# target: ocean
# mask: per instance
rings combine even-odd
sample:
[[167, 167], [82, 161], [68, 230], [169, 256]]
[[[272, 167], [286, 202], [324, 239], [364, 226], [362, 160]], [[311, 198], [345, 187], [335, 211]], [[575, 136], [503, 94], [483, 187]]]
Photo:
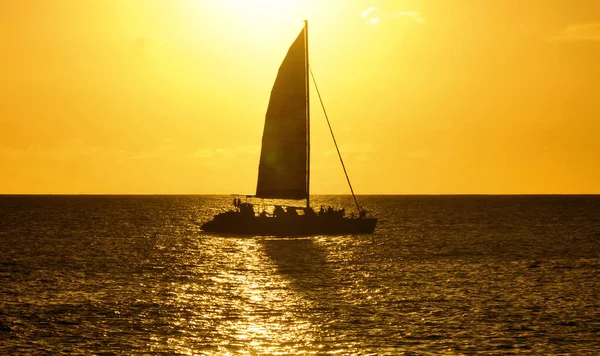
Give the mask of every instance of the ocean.
[[[284, 238], [211, 235], [200, 231], [199, 224], [231, 204], [231, 196], [46, 196], [0, 196], [0, 355], [13, 354], [235, 354], [256, 355], [281, 354], [376, 354], [380, 355], [547, 354], [596, 355], [600, 350], [600, 196], [363, 196], [358, 199], [373, 214], [381, 218], [373, 235]], [[347, 196], [314, 196], [312, 204], [352, 208], [353, 201]]]

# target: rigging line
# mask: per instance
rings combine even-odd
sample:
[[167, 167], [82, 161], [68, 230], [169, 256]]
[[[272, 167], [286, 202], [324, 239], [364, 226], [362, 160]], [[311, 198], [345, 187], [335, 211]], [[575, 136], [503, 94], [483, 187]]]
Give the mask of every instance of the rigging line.
[[360, 212], [361, 209], [353, 190], [352, 186], [343, 161], [342, 157], [335, 138], [324, 104], [321, 96], [313, 73], [311, 68], [309, 68], [310, 74], [312, 78], [322, 108], [335, 146], [345, 175], [350, 188], [350, 190], [358, 211]]

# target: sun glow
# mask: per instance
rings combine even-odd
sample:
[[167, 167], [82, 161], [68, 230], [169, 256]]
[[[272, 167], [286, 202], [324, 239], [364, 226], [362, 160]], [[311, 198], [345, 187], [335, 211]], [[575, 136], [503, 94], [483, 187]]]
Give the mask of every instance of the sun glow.
[[[600, 193], [598, 155], [600, 151], [599, 88], [592, 78], [600, 77], [598, 43], [600, 18], [590, 2], [576, 7], [559, 0], [542, 1], [525, 8], [509, 2], [486, 2], [486, 6], [472, 6], [472, 0], [457, 0], [447, 7], [445, 1], [381, 0], [105, 0], [101, 1], [57, 1], [34, 5], [20, 1], [1, 1], [0, 11], [9, 15], [0, 25], [3, 36], [0, 94], [7, 105], [0, 105], [0, 171], [0, 193], [174, 193], [253, 193], [255, 186], [264, 118], [273, 82], [288, 48], [308, 19], [311, 62], [355, 189], [361, 193]], [[311, 192], [316, 193], [348, 193], [334, 150], [317, 100], [311, 100]]]
[[[306, 1], [286, 0], [209, 0], [203, 1], [185, 2], [185, 10], [188, 23], [193, 23], [201, 31], [195, 31], [199, 40], [206, 35], [202, 30], [206, 26], [199, 22], [199, 18], [209, 18], [214, 24], [210, 27], [218, 32], [213, 35], [224, 37], [219, 45], [225, 48], [238, 48], [242, 46], [256, 54], [258, 46], [263, 46], [259, 50], [264, 56], [265, 44], [271, 47], [280, 49], [287, 45], [290, 37], [294, 37], [297, 32], [302, 28], [303, 20], [318, 19], [318, 14], [325, 6], [321, 5], [317, 6], [317, 2], [313, 0]], [[272, 58], [272, 54], [263, 57]]]
[[218, 2], [223, 6], [229, 8], [233, 12], [238, 12], [249, 17], [266, 21], [272, 20], [287, 13], [293, 12], [298, 10], [298, 4], [296, 1], [284, 0], [255, 0], [251, 1], [241, 0], [222, 0]]
[[260, 31], [265, 28], [276, 28], [280, 29], [280, 26], [294, 20], [301, 20], [308, 15], [307, 12], [308, 7], [306, 3], [301, 3], [291, 0], [255, 0], [251, 1], [241, 0], [221, 0], [210, 2], [210, 6], [215, 13], [217, 15], [225, 21], [227, 19], [231, 20], [232, 30], [244, 29], [246, 31]]

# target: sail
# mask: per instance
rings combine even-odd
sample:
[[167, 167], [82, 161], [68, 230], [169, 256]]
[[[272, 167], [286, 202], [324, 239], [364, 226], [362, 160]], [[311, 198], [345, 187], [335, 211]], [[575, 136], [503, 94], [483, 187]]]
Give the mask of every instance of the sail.
[[305, 29], [303, 29], [290, 48], [279, 69], [271, 94], [266, 116], [262, 142], [256, 196], [262, 198], [295, 199], [305, 199], [308, 195], [307, 182], [308, 166], [307, 97], [306, 54]]

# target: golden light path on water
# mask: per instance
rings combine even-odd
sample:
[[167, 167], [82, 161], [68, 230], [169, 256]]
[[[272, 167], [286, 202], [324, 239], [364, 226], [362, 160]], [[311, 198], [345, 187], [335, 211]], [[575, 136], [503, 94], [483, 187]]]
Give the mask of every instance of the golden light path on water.
[[[356, 333], [361, 331], [353, 323], [361, 323], [358, 316], [375, 317], [369, 307], [374, 305], [372, 297], [386, 291], [361, 283], [353, 278], [355, 267], [347, 268], [349, 259], [355, 258], [353, 251], [339, 248], [372, 243], [370, 238], [360, 241], [348, 236], [291, 238], [217, 236], [203, 234], [196, 225], [181, 224], [180, 218], [168, 222], [175, 230], [168, 235], [156, 237], [154, 250], [159, 252], [162, 262], [143, 261], [149, 265], [145, 275], [151, 282], [141, 288], [149, 293], [139, 302], [150, 311], [139, 316], [153, 335], [145, 345], [152, 352], [175, 351], [181, 354], [303, 354], [323, 353], [334, 354], [360, 345]], [[202, 213], [208, 217], [220, 209], [197, 210], [189, 216]], [[225, 207], [230, 199], [219, 198]], [[316, 205], [322, 204], [317, 198]]]
[[[298, 318], [297, 309], [305, 311], [311, 308], [311, 303], [303, 298], [290, 283], [289, 276], [279, 273], [276, 263], [266, 255], [264, 243], [269, 241], [255, 239], [222, 239], [219, 244], [222, 249], [222, 257], [226, 257], [218, 262], [229, 266], [228, 271], [218, 268], [210, 278], [209, 288], [191, 283], [173, 285], [174, 302], [184, 307], [191, 305], [213, 305], [206, 310], [198, 310], [193, 319], [181, 318], [173, 322], [186, 331], [199, 326], [208, 326], [222, 339], [213, 351], [222, 354], [273, 354], [304, 353], [298, 348], [299, 344], [314, 351], [313, 336], [314, 325], [306, 318]], [[191, 355], [197, 352], [197, 345], [202, 343], [201, 338], [209, 336], [205, 334], [195, 338], [185, 333], [180, 337], [168, 338], [168, 349]], [[205, 273], [206, 267], [198, 267], [199, 274]]]

